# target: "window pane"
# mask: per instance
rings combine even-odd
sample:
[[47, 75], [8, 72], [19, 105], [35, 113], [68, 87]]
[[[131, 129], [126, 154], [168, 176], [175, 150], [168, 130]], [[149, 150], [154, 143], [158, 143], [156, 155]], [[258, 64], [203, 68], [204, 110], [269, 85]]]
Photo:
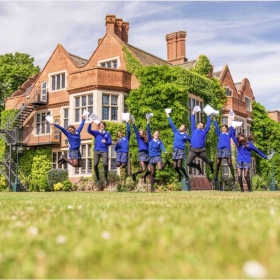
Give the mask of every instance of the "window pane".
[[46, 114], [44, 113], [42, 113], [42, 121], [45, 121], [46, 119], [45, 120]]
[[88, 107], [87, 110], [89, 113], [93, 113], [93, 107]]
[[111, 62], [109, 61], [110, 62], [106, 62], [106, 67], [111, 68]]
[[45, 123], [42, 123], [41, 126], [41, 130], [42, 128], [41, 132], [44, 133], [45, 133]]
[[80, 120], [80, 109], [76, 109], [75, 112], [75, 122], [79, 122]]
[[88, 152], [87, 156], [90, 157], [91, 157], [92, 153], [91, 149], [92, 151], [92, 149], [91, 145], [88, 145]]
[[60, 89], [60, 75], [57, 75], [57, 81], [56, 86], [57, 84], [57, 89]]
[[109, 108], [107, 107], [103, 107], [102, 110], [102, 119], [105, 120], [109, 120]]
[[81, 174], [85, 174], [86, 172], [86, 159], [82, 159], [82, 165], [81, 170]]
[[117, 169], [116, 164], [116, 159], [113, 159], [112, 157], [111, 162], [111, 166], [110, 170], [114, 170]]
[[114, 158], [116, 157], [115, 144], [112, 144], [111, 147], [111, 157]]
[[63, 73], [62, 76], [62, 88], [65, 88], [65, 73]]
[[52, 90], [53, 90], [57, 89], [55, 87], [55, 76], [52, 76]]
[[88, 98], [88, 105], [93, 105], [93, 95], [89, 95]]
[[78, 98], [75, 98], [75, 107], [80, 107], [80, 97], [76, 97]]
[[86, 157], [86, 145], [82, 145], [81, 147], [82, 153], [81, 151], [82, 157]]
[[117, 68], [117, 60], [116, 60], [114, 61], [113, 62], [113, 68]]
[[52, 156], [52, 162], [56, 162], [57, 160], [57, 153], [53, 153]]
[[46, 126], [46, 133], [50, 133], [50, 125], [47, 121]]
[[86, 103], [87, 99], [86, 101], [87, 97], [88, 96], [82, 96], [82, 106], [86, 106], [87, 105]]
[[117, 120], [118, 118], [117, 119], [118, 108], [114, 107], [112, 107], [111, 110], [111, 120]]
[[39, 114], [37, 114], [37, 122], [40, 122], [41, 120], [41, 115]]
[[68, 109], [64, 109], [64, 118], [68, 118], [69, 109], [68, 111]]
[[65, 119], [64, 122], [64, 128], [66, 129], [68, 126], [68, 119]]
[[103, 95], [102, 98], [102, 104], [105, 105], [109, 105], [109, 95]]
[[91, 158], [89, 159], [87, 159], [88, 170], [87, 173], [90, 174], [92, 173], [92, 162]]
[[111, 105], [117, 105], [118, 96], [116, 96], [112, 95], [111, 98]]

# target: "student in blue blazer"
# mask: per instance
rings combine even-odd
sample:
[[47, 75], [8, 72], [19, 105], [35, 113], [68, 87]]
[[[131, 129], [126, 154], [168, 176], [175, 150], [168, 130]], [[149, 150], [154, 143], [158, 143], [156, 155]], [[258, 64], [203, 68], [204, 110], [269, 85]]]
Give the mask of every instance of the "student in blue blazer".
[[112, 145], [111, 134], [105, 130], [106, 128], [106, 124], [103, 120], [98, 124], [99, 130], [93, 130], [91, 129], [92, 123], [94, 121], [91, 121], [88, 126], [87, 131], [89, 134], [93, 135], [95, 139], [94, 144], [94, 170], [96, 177], [96, 186], [100, 185], [100, 179], [98, 167], [99, 162], [102, 157], [102, 161], [104, 170], [104, 179], [105, 177], [104, 183], [106, 187], [108, 184], [108, 147]]
[[242, 173], [244, 173], [244, 178], [245, 178], [249, 193], [250, 191], [251, 193], [250, 175], [249, 174], [251, 166], [251, 156], [252, 158], [251, 152], [254, 151], [260, 156], [265, 159], [269, 158], [264, 154], [258, 149], [257, 149], [251, 141], [253, 138], [253, 136], [245, 137], [244, 133], [238, 133], [237, 137], [236, 139], [235, 132], [232, 136], [232, 138], [237, 148], [237, 156], [236, 160], [237, 162], [238, 182], [240, 186], [241, 190], [241, 192], [244, 192], [243, 183]]

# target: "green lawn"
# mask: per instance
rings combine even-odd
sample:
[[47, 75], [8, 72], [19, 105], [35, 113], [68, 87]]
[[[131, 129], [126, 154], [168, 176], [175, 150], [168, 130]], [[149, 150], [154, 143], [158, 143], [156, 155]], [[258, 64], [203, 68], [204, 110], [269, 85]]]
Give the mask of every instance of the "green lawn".
[[[256, 192], [250, 193], [207, 191], [194, 191], [190, 192], [134, 193], [85, 192], [21, 193], [0, 193], [0, 278], [248, 278], [252, 277], [279, 278], [280, 274], [280, 192]], [[256, 276], [243, 267], [249, 260], [258, 262], [255, 270]], [[264, 269], [258, 273], [257, 268]]]

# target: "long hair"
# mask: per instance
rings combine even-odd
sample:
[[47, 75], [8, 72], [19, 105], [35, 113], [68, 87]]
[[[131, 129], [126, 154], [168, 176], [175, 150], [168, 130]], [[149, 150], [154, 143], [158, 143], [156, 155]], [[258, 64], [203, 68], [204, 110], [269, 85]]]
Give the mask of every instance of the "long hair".
[[77, 129], [72, 125], [69, 125], [67, 128], [67, 131], [70, 127], [71, 128], [75, 130]]
[[[241, 145], [248, 146], [248, 142], [251, 141], [253, 141], [257, 138], [253, 135], [250, 135], [246, 137], [245, 138], [245, 134], [241, 132], [240, 133], [239, 132], [237, 136], [238, 142], [238, 144]], [[243, 140], [241, 140], [240, 141], [239, 136], [243, 137]]]
[[147, 143], [148, 143], [148, 139], [146, 130], [145, 130], [141, 129], [143, 130], [139, 130], [142, 131], [143, 135], [139, 137], [142, 137], [140, 138], [144, 139], [144, 142]]
[[223, 128], [224, 126], [227, 130], [228, 133], [229, 130], [228, 125], [224, 124], [221, 126]]

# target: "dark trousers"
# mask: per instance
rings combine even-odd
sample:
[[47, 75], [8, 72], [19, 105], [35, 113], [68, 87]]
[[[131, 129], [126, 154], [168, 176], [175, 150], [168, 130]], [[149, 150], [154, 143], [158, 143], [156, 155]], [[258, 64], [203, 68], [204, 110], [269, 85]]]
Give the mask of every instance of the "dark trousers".
[[205, 150], [200, 152], [195, 152], [192, 150], [190, 150], [186, 161], [186, 164], [191, 167], [198, 168], [198, 164], [197, 164], [192, 161], [197, 157], [201, 158], [203, 161], [209, 164], [211, 163], [211, 162], [206, 153]]
[[97, 180], [100, 180], [99, 172], [98, 167], [100, 159], [102, 158], [102, 160], [104, 171], [104, 176], [107, 181], [108, 175], [108, 154], [107, 152], [95, 151], [94, 152], [94, 170], [96, 177]]

